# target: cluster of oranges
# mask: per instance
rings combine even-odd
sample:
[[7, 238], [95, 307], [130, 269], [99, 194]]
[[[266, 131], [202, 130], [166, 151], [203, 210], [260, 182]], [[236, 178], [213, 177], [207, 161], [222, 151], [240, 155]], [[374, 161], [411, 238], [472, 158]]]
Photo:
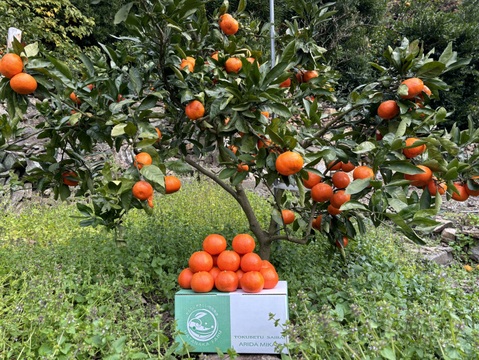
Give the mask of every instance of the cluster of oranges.
[[[134, 197], [141, 201], [147, 201], [149, 206], [152, 208], [154, 207], [153, 202], [154, 190], [152, 185], [148, 181], [144, 180], [140, 180], [133, 185], [132, 189], [132, 193]], [[181, 183], [180, 179], [172, 175], [164, 176], [165, 193], [169, 194], [173, 193], [177, 191], [181, 188]], [[139, 170], [146, 166], [151, 165], [153, 161], [151, 155], [146, 152], [139, 152], [135, 157], [134, 164]], [[161, 133], [158, 131], [159, 140], [161, 137]]]
[[24, 67], [22, 58], [18, 55], [13, 53], [8, 53], [0, 59], [0, 74], [9, 79], [10, 79], [9, 83], [12, 90], [17, 93], [21, 95], [28, 95], [33, 93], [37, 88], [37, 82], [34, 77], [27, 73], [23, 72]]
[[266, 289], [272, 289], [277, 285], [279, 278], [274, 266], [268, 260], [262, 260], [258, 254], [254, 253], [256, 245], [254, 238], [248, 234], [237, 234], [232, 241], [232, 250], [228, 250], [226, 238], [219, 234], [209, 234], [203, 241], [203, 250], [193, 252], [188, 261], [188, 267], [182, 270], [178, 277], [178, 282], [181, 288], [188, 289], [201, 293], [209, 292], [215, 289], [222, 292], [231, 292], [241, 288], [244, 292], [256, 293]]

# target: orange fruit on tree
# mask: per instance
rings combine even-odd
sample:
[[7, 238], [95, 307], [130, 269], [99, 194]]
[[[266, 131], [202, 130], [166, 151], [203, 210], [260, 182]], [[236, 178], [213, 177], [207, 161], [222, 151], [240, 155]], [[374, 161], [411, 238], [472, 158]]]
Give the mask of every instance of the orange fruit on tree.
[[217, 61], [219, 60], [219, 53], [220, 52], [216, 51], [211, 54], [211, 58]]
[[314, 201], [319, 202], [325, 202], [329, 200], [332, 197], [333, 193], [333, 189], [330, 184], [322, 183], [318, 183], [318, 184], [314, 186], [311, 190], [311, 197]]
[[333, 205], [329, 204], [327, 208], [327, 212], [332, 215], [339, 215], [342, 211], [338, 208], [334, 207]]
[[452, 191], [452, 195], [451, 193], [452, 199], [453, 199], [460, 202], [466, 201], [468, 199], [469, 195], [466, 190], [466, 188], [463, 184], [458, 182], [454, 182], [454, 186], [455, 186], [458, 192]]
[[152, 196], [151, 196], [147, 199], [147, 203], [150, 208], [153, 208], [154, 206], [153, 200], [154, 200], [153, 194]]
[[239, 29], [239, 24], [237, 20], [234, 17], [227, 13], [226, 13], [222, 15], [221, 14], [219, 21], [219, 26], [222, 31], [225, 35], [232, 35], [236, 34]]
[[406, 85], [408, 89], [408, 94], [406, 95], [401, 95], [401, 98], [406, 99], [412, 99], [417, 96], [420, 95], [424, 88], [424, 84], [422, 80], [418, 78], [415, 77], [404, 80], [401, 84]]
[[310, 80], [319, 76], [318, 72], [315, 70], [307, 70], [309, 71], [305, 71], [302, 75], [302, 81], [305, 82], [309, 82]]
[[162, 136], [161, 130], [157, 128], [155, 128], [155, 130], [157, 134], [157, 142], [159, 142], [161, 140]]
[[257, 254], [253, 252], [252, 252], [244, 254], [241, 258], [240, 265], [240, 267], [243, 272], [256, 271], [260, 271], [262, 267], [263, 263], [261, 257]]
[[344, 190], [337, 190], [332, 196], [330, 200], [330, 205], [338, 209], [345, 203], [349, 201], [351, 197], [351, 195], [346, 193]]
[[33, 93], [37, 88], [37, 82], [34, 77], [26, 73], [21, 72], [13, 76], [10, 80], [10, 86], [13, 91], [21, 95], [28, 95]]
[[242, 64], [241, 60], [237, 57], [229, 57], [225, 62], [224, 66], [227, 73], [237, 73], [241, 70], [242, 66]]
[[215, 281], [212, 275], [207, 271], [200, 271], [195, 273], [194, 273], [191, 279], [190, 285], [192, 290], [199, 293], [204, 293], [208, 292], [212, 290], [215, 284]]
[[269, 118], [270, 114], [269, 111], [261, 111], [261, 115], [266, 116], [264, 117]]
[[264, 280], [264, 289], [272, 289], [277, 285], [279, 281], [279, 277], [277, 273], [274, 268], [263, 268], [259, 271], [262, 275]]
[[195, 65], [196, 61], [193, 57], [187, 57], [186, 59], [182, 59], [181, 63], [180, 64], [180, 69], [182, 70], [186, 67], [188, 68], [189, 72], [193, 72], [194, 70]]
[[345, 235], [342, 239], [342, 245], [341, 242], [338, 240], [336, 240], [336, 246], [340, 248], [342, 247], [346, 247], [348, 244], [348, 239]]
[[429, 192], [432, 196], [436, 196], [439, 192], [440, 195], [442, 195], [446, 192], [447, 188], [447, 185], [444, 183], [440, 183], [434, 176], [426, 185], [429, 191]]
[[417, 168], [421, 169], [424, 172], [417, 174], [405, 174], [404, 176], [406, 180], [410, 180], [411, 184], [412, 185], [418, 187], [422, 187], [427, 185], [428, 183], [432, 178], [432, 172], [427, 166], [421, 165], [417, 165]]
[[132, 192], [134, 197], [142, 201], [146, 200], [152, 196], [153, 196], [153, 188], [151, 184], [146, 181], [142, 180], [140, 180], [133, 185]]
[[191, 279], [193, 275], [193, 272], [188, 268], [184, 268], [180, 273], [177, 280], [180, 287], [186, 289], [190, 289], [191, 287]]
[[292, 210], [286, 209], [282, 209], [281, 214], [284, 225], [287, 225], [293, 223], [295, 219], [295, 214]]
[[257, 144], [258, 149], [264, 148], [268, 148], [272, 146], [272, 141], [269, 139], [264, 137], [260, 137], [262, 138], [258, 139]]
[[[467, 183], [464, 184], [467, 193], [471, 196], [479, 196], [479, 190], [474, 190], [469, 188]], [[479, 186], [479, 176], [472, 176], [470, 179], [470, 181], [472, 181], [478, 184]]]
[[287, 79], [280, 83], [279, 87], [282, 88], [289, 88], [291, 85], [291, 78], [287, 78]]
[[382, 102], [379, 106], [377, 110], [377, 113], [379, 117], [385, 120], [389, 120], [394, 118], [395, 117], [400, 113], [400, 109], [396, 101], [392, 100], [387, 100]]
[[350, 161], [348, 161], [348, 163], [341, 162], [341, 170], [343, 170], [345, 172], [349, 172], [355, 169], [356, 166]]
[[369, 178], [374, 181], [375, 175], [373, 171], [370, 167], [363, 165], [355, 168], [353, 172], [353, 178], [354, 180], [359, 179], [364, 179]]
[[20, 56], [16, 54], [12, 53], [6, 53], [0, 60], [0, 73], [5, 77], [9, 79], [13, 78], [16, 75], [23, 71], [23, 62]]
[[180, 179], [175, 176], [171, 175], [164, 177], [165, 189], [165, 194], [170, 194], [178, 191], [181, 187], [181, 183]]
[[201, 271], [210, 271], [213, 266], [213, 260], [211, 255], [207, 252], [202, 250], [203, 251], [197, 251], [192, 254], [191, 255], [188, 261], [188, 265], [191, 271], [194, 273]]
[[308, 176], [307, 180], [306, 178], [301, 179], [305, 187], [309, 189], [312, 189], [312, 187], [321, 182], [322, 179], [321, 176], [315, 173], [308, 171], [307, 172]]
[[209, 234], [209, 235], [205, 237], [202, 244], [203, 250], [207, 252], [211, 255], [217, 255], [221, 253], [222, 251], [226, 250], [227, 244], [226, 238], [219, 234]]
[[232, 292], [237, 290], [239, 283], [238, 274], [237, 276], [236, 272], [230, 271], [220, 271], [217, 276], [215, 280], [215, 286], [218, 291], [225, 292]]
[[249, 166], [247, 164], [241, 163], [237, 165], [237, 171], [240, 172], [248, 172], [249, 170]]
[[240, 285], [243, 290], [244, 291], [250, 293], [257, 293], [264, 289], [264, 280], [263, 276], [260, 271], [251, 271], [249, 272], [245, 272], [242, 277], [240, 281]]
[[152, 164], [152, 158], [149, 153], [145, 152], [139, 152], [135, 157], [134, 165], [139, 169], [140, 169], [144, 166], [147, 166]]
[[220, 270], [222, 270], [237, 271], [240, 267], [241, 256], [235, 251], [229, 250], [225, 250], [218, 255], [217, 260], [217, 265]]
[[332, 178], [332, 182], [335, 187], [339, 189], [343, 189], [347, 187], [350, 183], [350, 178], [348, 174], [342, 171], [337, 171], [333, 174]]
[[287, 176], [292, 175], [298, 173], [302, 169], [304, 162], [302, 156], [298, 153], [290, 151], [286, 151], [278, 156], [275, 163], [276, 168], [277, 172], [282, 175]]
[[341, 170], [342, 164], [342, 162], [337, 160], [332, 160], [334, 161], [329, 162], [327, 167], [329, 171], [334, 170]]
[[322, 219], [322, 215], [318, 215], [315, 219], [313, 219], [312, 223], [312, 227], [315, 229], [320, 230], [321, 228]]
[[72, 101], [78, 105], [81, 104], [81, 99], [74, 93], [76, 92], [71, 92], [69, 96], [69, 97]]
[[198, 100], [193, 100], [187, 104], [185, 108], [185, 113], [187, 117], [191, 120], [196, 120], [204, 116], [205, 112], [205, 109], [203, 104]]
[[404, 154], [406, 158], [413, 158], [425, 152], [426, 150], [426, 144], [416, 145], [418, 146], [413, 146], [416, 142], [420, 140], [420, 139], [413, 137], [409, 138], [408, 137], [405, 141], [406, 148], [403, 149], [403, 154]]
[[221, 271], [217, 266], [213, 266], [209, 271], [209, 272], [213, 277], [213, 279], [216, 279], [217, 276]]
[[241, 255], [251, 252], [253, 252], [256, 246], [256, 244], [255, 240], [251, 235], [247, 234], [238, 234], [233, 238], [232, 243], [232, 247], [234, 251]]
[[64, 171], [62, 174], [62, 180], [63, 184], [70, 186], [74, 186], [78, 185], [79, 182], [78, 175], [76, 172], [72, 171], [68, 170], [70, 171]]

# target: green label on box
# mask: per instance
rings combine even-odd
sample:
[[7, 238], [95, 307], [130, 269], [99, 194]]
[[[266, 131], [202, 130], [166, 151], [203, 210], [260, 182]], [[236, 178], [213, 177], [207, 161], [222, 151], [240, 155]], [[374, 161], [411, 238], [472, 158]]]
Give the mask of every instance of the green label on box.
[[179, 336], [177, 340], [181, 343], [185, 342], [194, 347], [194, 351], [216, 351], [216, 348], [224, 349], [230, 347], [230, 340], [231, 336], [230, 331], [230, 302], [228, 296], [220, 296], [208, 295], [198, 296], [193, 295], [191, 296], [183, 296], [182, 301], [178, 303], [175, 309], [175, 317], [180, 329], [184, 334]]

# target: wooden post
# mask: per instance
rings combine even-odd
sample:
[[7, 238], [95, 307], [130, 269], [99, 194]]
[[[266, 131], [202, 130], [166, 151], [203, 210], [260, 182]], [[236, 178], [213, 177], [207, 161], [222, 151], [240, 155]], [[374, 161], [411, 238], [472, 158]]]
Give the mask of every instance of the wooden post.
[[21, 42], [22, 32], [21, 30], [13, 27], [10, 27], [8, 30], [7, 41], [7, 50], [13, 48], [13, 43], [15, 37], [19, 42]]

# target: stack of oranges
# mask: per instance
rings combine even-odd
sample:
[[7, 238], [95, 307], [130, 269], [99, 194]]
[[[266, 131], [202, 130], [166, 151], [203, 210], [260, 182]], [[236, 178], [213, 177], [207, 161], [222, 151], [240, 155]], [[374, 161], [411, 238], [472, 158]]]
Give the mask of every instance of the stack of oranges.
[[248, 234], [237, 234], [232, 241], [232, 250], [227, 250], [227, 240], [220, 234], [209, 234], [203, 241], [203, 250], [194, 252], [189, 258], [188, 267], [182, 270], [177, 278], [180, 287], [202, 293], [209, 292], [215, 289], [222, 292], [232, 292], [238, 289], [251, 293], [257, 293], [265, 289], [272, 289], [277, 285], [279, 278], [274, 266], [268, 260], [262, 260], [258, 254], [254, 253], [256, 245], [254, 238]]

